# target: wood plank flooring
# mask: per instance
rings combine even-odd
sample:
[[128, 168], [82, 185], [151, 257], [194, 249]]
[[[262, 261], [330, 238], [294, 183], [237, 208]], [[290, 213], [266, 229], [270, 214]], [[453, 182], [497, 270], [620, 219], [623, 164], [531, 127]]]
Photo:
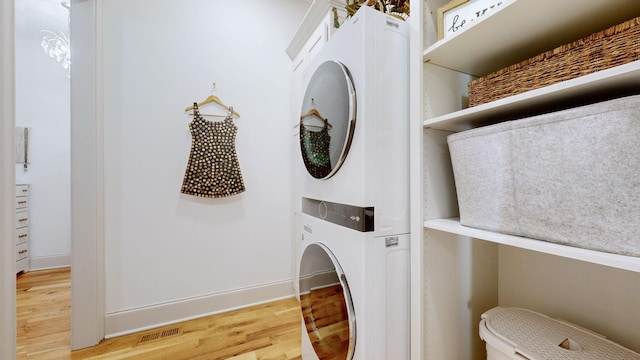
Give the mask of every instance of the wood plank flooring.
[[350, 339], [348, 315], [343, 289], [341, 285], [337, 284], [324, 287], [313, 288], [309, 293], [301, 294], [302, 315], [305, 321], [306, 326], [306, 330], [316, 352], [321, 359], [343, 359], [347, 358]]
[[71, 293], [69, 268], [49, 270], [34, 271], [19, 275], [17, 279], [17, 307], [18, 359], [38, 360], [123, 359], [211, 360], [216, 359], [247, 360], [287, 360], [300, 359], [300, 325], [301, 317], [298, 303], [295, 298], [291, 298], [194, 320], [130, 335], [105, 340], [95, 347], [70, 352], [70, 303]]

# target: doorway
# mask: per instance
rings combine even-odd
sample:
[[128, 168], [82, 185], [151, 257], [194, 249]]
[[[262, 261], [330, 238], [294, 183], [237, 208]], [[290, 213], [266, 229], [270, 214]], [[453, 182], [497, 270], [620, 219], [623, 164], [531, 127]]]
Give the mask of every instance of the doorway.
[[[28, 254], [27, 258], [19, 261], [16, 271], [35, 271], [71, 266], [70, 166], [70, 2], [57, 0], [15, 0], [15, 102], [16, 154], [15, 181], [28, 194], [23, 201], [26, 205], [19, 214], [28, 218], [28, 224], [20, 228], [21, 243], [17, 246]], [[31, 338], [34, 334], [27, 331], [29, 322], [18, 322], [17, 334], [19, 339]], [[28, 340], [26, 346], [25, 351], [29, 351]], [[71, 324], [67, 324], [62, 328], [68, 328]]]
[[70, 203], [70, 52], [69, 34], [70, 3], [57, 0], [18, 0], [15, 9], [15, 114], [16, 127], [20, 129], [20, 137], [24, 139], [16, 149], [16, 184], [29, 184], [28, 209], [30, 219], [28, 228], [30, 261], [30, 270], [71, 266]]
[[[72, 348], [77, 349], [94, 345], [104, 337], [104, 290], [102, 237], [101, 186], [98, 175], [102, 165], [98, 150], [100, 146], [96, 95], [99, 82], [96, 78], [97, 56], [97, 20], [101, 16], [95, 12], [100, 0], [71, 0], [71, 6], [73, 10], [71, 18], [75, 58], [71, 84], [71, 220], [72, 283]], [[0, 205], [4, 213], [11, 213], [13, 209], [15, 164], [14, 152], [16, 88], [13, 80], [15, 73], [15, 0], [0, 0], [0, 84], [0, 146], [3, 150], [0, 154], [0, 166], [4, 175], [9, 175], [9, 179], [0, 181]], [[10, 359], [15, 357], [15, 278], [13, 249], [15, 245], [12, 216], [0, 219], [1, 228], [2, 263], [0, 275], [0, 325], [5, 335], [0, 340], [0, 357]], [[37, 99], [31, 102], [37, 105]]]

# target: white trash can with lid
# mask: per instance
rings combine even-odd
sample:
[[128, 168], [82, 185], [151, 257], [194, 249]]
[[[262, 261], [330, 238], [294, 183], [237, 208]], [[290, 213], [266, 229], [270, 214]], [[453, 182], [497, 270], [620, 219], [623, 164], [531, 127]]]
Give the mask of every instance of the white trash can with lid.
[[479, 331], [480, 337], [486, 342], [487, 360], [562, 360], [567, 359], [590, 360], [640, 360], [640, 354], [623, 347], [607, 339], [603, 336], [570, 323], [554, 319], [542, 314], [529, 310], [519, 308], [497, 307], [483, 313]]

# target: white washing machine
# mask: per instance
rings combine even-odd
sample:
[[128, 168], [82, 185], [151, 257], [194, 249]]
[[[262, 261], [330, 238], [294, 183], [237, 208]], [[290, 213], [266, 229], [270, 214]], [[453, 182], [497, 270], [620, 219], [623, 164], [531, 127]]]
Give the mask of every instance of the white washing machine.
[[302, 326], [302, 360], [409, 360], [409, 234], [375, 237], [373, 232], [362, 232], [329, 222], [305, 213], [302, 217], [303, 231], [303, 251], [301, 256], [299, 282], [301, 311], [303, 315]]
[[379, 235], [405, 233], [409, 231], [409, 55], [409, 28], [407, 23], [368, 7], [362, 7], [355, 15], [345, 21], [307, 67], [302, 77], [303, 86], [306, 90], [301, 107], [300, 126], [300, 153], [307, 172], [303, 178], [302, 197], [361, 207], [374, 207], [373, 227]]
[[306, 170], [302, 185], [302, 241], [299, 274], [299, 293], [302, 312], [302, 358], [306, 360], [409, 360], [409, 92], [408, 66], [409, 28], [405, 22], [363, 6], [354, 16], [344, 22], [303, 73], [303, 84], [306, 89], [300, 116], [300, 154]]

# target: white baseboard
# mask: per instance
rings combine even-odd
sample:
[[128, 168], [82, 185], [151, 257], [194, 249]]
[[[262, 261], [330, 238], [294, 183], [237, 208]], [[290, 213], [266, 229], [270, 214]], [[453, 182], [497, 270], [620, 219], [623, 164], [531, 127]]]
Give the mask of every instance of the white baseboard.
[[71, 267], [71, 254], [63, 254], [61, 255], [46, 256], [36, 257], [31, 257], [30, 260], [30, 267], [29, 265], [31, 271], [67, 267]]
[[265, 284], [213, 294], [128, 310], [113, 312], [105, 315], [105, 338], [111, 338], [158, 327], [224, 312], [294, 296], [292, 280]]

